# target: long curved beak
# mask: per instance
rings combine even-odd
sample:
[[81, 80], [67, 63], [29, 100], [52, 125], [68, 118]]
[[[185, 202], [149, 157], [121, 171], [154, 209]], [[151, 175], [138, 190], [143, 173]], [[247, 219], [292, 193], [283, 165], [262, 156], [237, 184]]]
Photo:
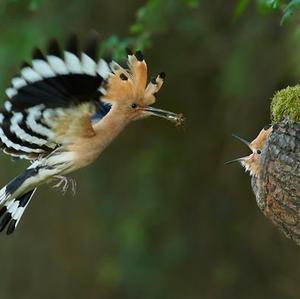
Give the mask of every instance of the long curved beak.
[[251, 149], [250, 144], [251, 143], [242, 138], [234, 134], [232, 134], [232, 136], [240, 141], [245, 144]]
[[[242, 138], [234, 134], [232, 134], [232, 136], [240, 141], [249, 147], [251, 150], [252, 151], [251, 147], [250, 142], [249, 142]], [[247, 157], [248, 159], [248, 156], [244, 156], [246, 157], [243, 157], [231, 160], [224, 163], [225, 165], [237, 162], [243, 162]]]
[[182, 114], [178, 114], [168, 111], [156, 108], [149, 106], [148, 106], [140, 108], [144, 111], [147, 112], [152, 115], [155, 116], [163, 118], [175, 123], [177, 124], [175, 125], [182, 125], [184, 122], [184, 118]]
[[246, 157], [242, 157], [240, 158], [234, 159], [226, 162], [224, 163], [225, 165], [237, 162], [241, 162], [245, 160]]

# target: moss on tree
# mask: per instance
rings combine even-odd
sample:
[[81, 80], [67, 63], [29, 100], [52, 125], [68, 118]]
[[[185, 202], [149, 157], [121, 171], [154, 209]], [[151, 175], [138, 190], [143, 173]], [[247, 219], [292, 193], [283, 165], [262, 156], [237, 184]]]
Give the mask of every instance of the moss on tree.
[[300, 85], [295, 86], [286, 88], [276, 92], [272, 100], [271, 105], [271, 115], [272, 123], [278, 122], [287, 117], [291, 122], [300, 122]]

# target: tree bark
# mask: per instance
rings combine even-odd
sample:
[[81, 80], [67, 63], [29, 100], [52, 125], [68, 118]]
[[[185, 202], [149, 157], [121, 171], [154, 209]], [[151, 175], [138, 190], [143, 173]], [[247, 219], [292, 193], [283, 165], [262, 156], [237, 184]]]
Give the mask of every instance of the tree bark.
[[267, 140], [262, 152], [261, 161], [260, 175], [256, 177], [252, 177], [252, 187], [255, 194], [257, 203], [263, 214], [267, 217], [289, 238], [290, 238], [300, 245], [300, 123], [292, 123], [285, 119], [285, 120], [273, 126], [273, 130]]

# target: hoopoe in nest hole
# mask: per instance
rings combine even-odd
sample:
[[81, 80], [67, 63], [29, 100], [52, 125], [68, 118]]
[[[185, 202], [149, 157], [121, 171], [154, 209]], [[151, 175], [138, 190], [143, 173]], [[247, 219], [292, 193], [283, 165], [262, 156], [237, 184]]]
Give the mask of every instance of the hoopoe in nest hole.
[[239, 140], [243, 143], [247, 145], [252, 152], [250, 155], [232, 160], [225, 163], [225, 164], [229, 164], [235, 162], [240, 162], [243, 167], [244, 167], [245, 171], [249, 171], [250, 175], [258, 177], [260, 173], [261, 169], [261, 156], [263, 152], [266, 141], [273, 129], [273, 127], [268, 125], [263, 128], [258, 135], [253, 141], [249, 142], [242, 138], [238, 136], [233, 134], [233, 137], [237, 138]]
[[11, 79], [12, 86], [5, 91], [9, 99], [4, 102], [4, 107], [0, 112], [0, 134], [1, 146], [4, 152], [12, 157], [28, 159], [33, 163], [21, 174], [12, 180], [0, 190], [0, 232], [7, 228], [7, 234], [12, 234], [38, 186], [50, 181], [57, 180], [56, 186], [62, 186], [65, 192], [70, 180], [64, 175], [91, 164], [125, 127], [132, 121], [153, 115], [167, 119], [179, 125], [184, 121], [182, 115], [152, 107], [166, 75], [162, 72], [156, 77], [147, 82], [147, 66], [142, 53], [138, 51], [134, 53], [128, 51], [127, 66], [123, 67], [116, 62], [96, 58], [98, 42], [97, 35], [92, 35], [83, 51], [79, 50], [76, 36], [72, 36], [67, 43], [63, 52], [55, 39], [49, 42], [46, 56], [38, 49], [34, 50], [31, 64], [23, 64], [19, 75]]

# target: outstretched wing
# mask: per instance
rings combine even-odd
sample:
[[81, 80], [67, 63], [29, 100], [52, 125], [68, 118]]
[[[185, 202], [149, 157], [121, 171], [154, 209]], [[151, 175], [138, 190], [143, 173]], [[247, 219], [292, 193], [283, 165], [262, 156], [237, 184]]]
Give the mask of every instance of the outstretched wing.
[[72, 36], [68, 42], [64, 51], [60, 50], [58, 43], [54, 39], [49, 42], [47, 53], [45, 57], [39, 49], [34, 49], [32, 64], [22, 64], [20, 75], [13, 78], [11, 82], [12, 86], [5, 91], [9, 99], [4, 104], [4, 108], [0, 112], [0, 134], [1, 146], [4, 152], [13, 156], [29, 159], [35, 159], [40, 156], [46, 155], [65, 142], [72, 142], [72, 137], [83, 135], [93, 135], [92, 121], [98, 121], [109, 112], [110, 106], [100, 101], [102, 85], [111, 72], [107, 63], [101, 58], [98, 62], [96, 57], [98, 41], [95, 36], [91, 37], [83, 52], [79, 51], [76, 37]]

